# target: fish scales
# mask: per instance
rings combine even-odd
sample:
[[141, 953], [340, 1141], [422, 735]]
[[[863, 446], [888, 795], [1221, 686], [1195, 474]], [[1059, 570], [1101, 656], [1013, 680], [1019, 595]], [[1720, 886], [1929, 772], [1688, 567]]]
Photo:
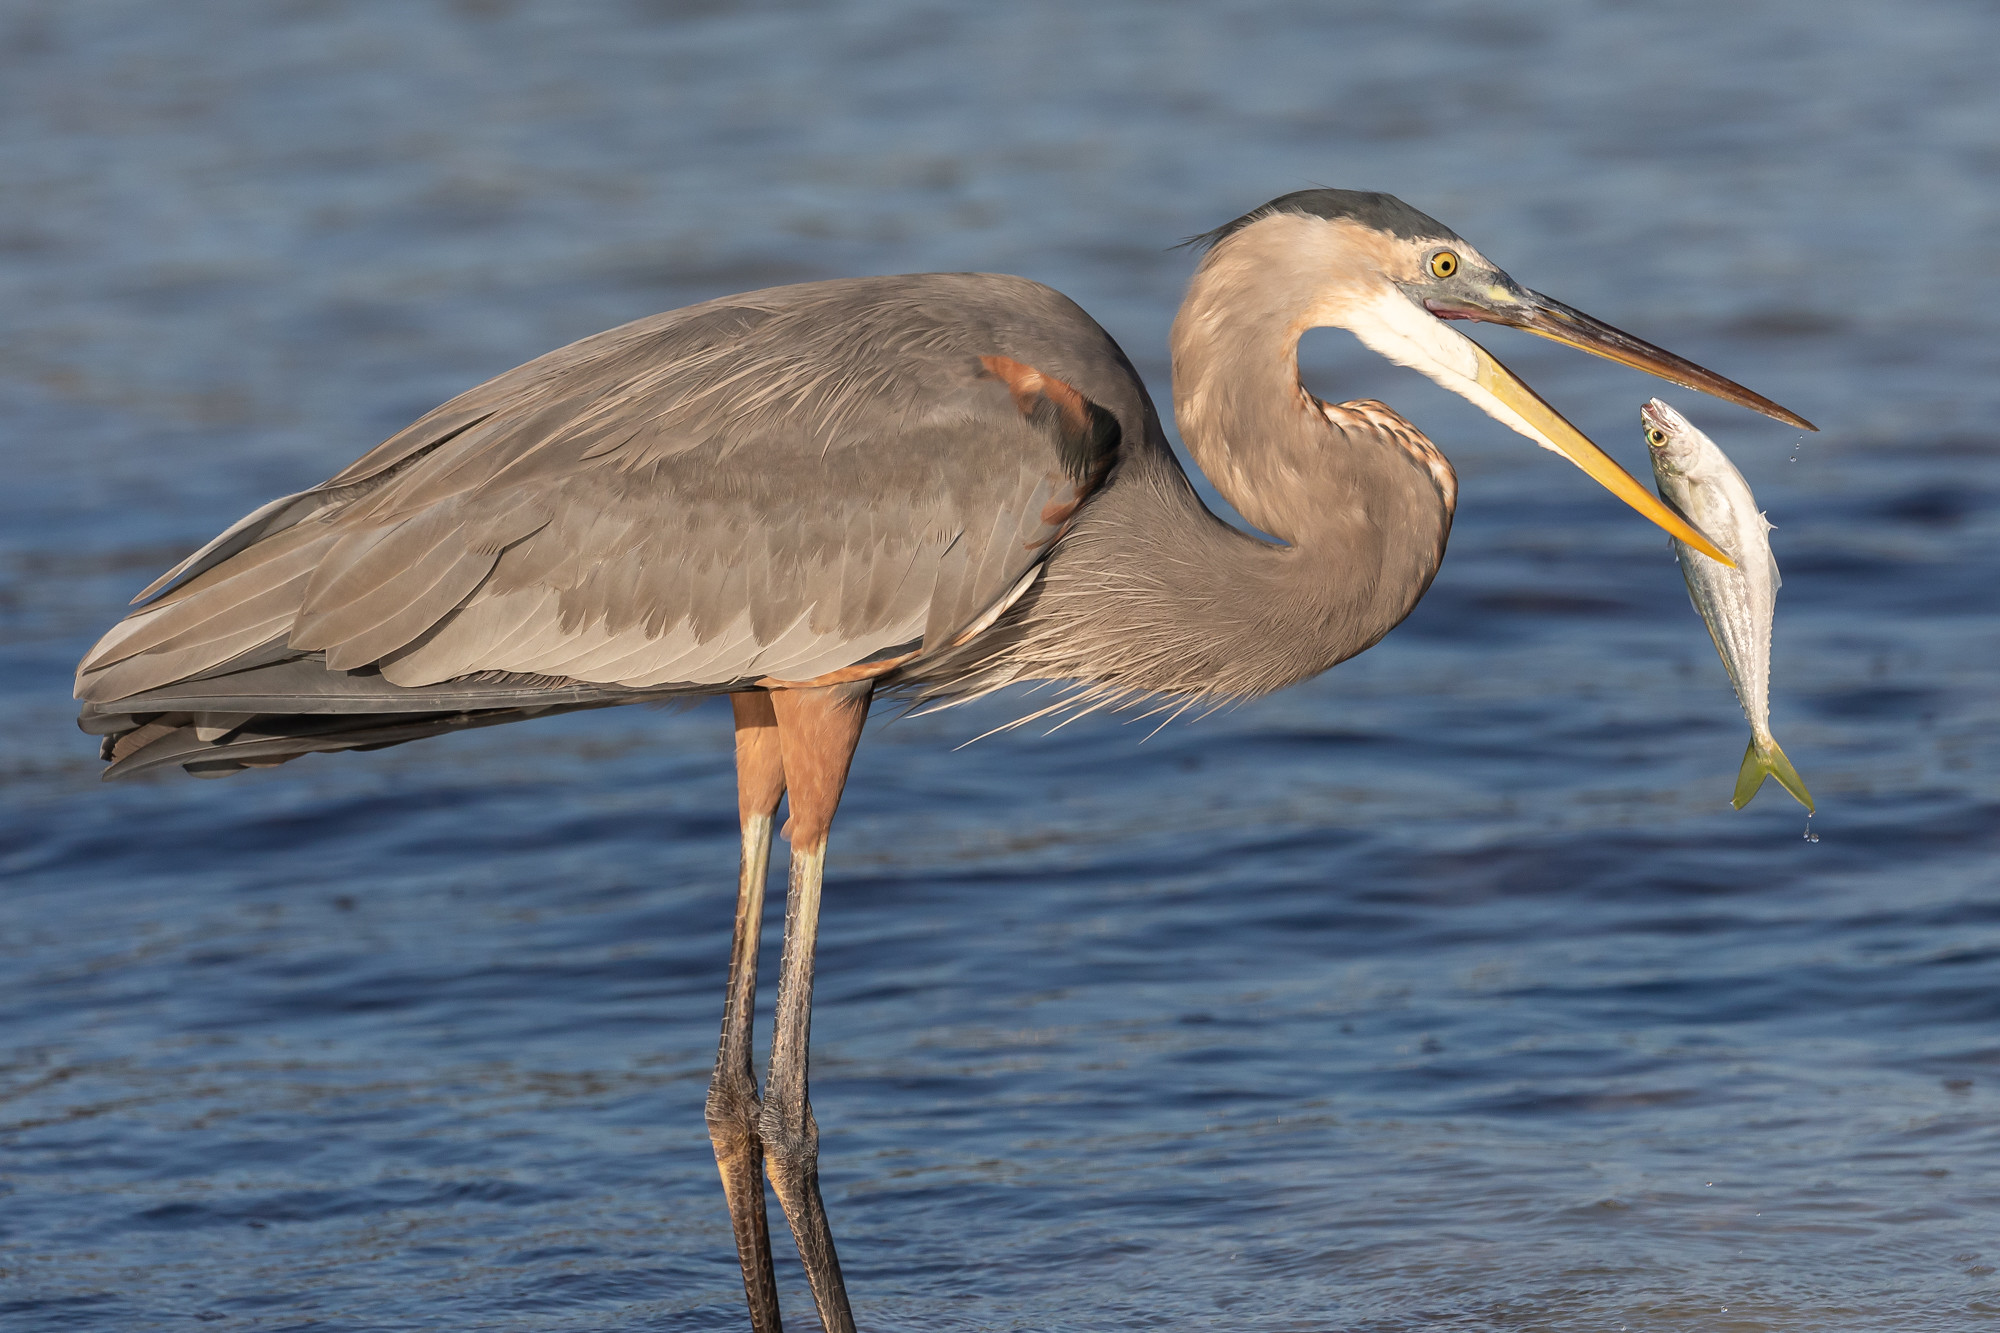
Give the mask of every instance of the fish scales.
[[1770, 775], [1811, 811], [1815, 803], [1769, 728], [1769, 671], [1776, 592], [1782, 581], [1767, 536], [1771, 528], [1741, 474], [1717, 445], [1661, 399], [1651, 399], [1641, 411], [1659, 496], [1732, 558], [1734, 570], [1675, 539], [1673, 543], [1694, 607], [1703, 618], [1752, 730], [1732, 803], [1740, 810]]

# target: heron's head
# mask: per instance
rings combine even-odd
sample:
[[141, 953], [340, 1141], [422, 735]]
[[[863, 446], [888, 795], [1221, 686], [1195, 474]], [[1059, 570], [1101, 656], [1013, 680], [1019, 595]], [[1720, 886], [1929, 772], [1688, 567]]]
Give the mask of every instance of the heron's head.
[[1249, 268], [1260, 282], [1279, 284], [1303, 327], [1343, 327], [1387, 359], [1415, 368], [1542, 446], [1562, 454], [1658, 526], [1717, 559], [1727, 558], [1474, 341], [1449, 326], [1450, 321], [1485, 321], [1524, 330], [1736, 403], [1799, 428], [1816, 429], [1803, 418], [1715, 373], [1520, 285], [1449, 228], [1388, 194], [1316, 188], [1282, 196], [1194, 241], [1212, 247], [1202, 269]]

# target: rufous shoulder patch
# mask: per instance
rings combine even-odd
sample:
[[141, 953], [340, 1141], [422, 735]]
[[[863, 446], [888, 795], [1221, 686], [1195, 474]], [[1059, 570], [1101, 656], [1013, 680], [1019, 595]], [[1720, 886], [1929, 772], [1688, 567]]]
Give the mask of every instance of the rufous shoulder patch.
[[1066, 431], [1081, 433], [1090, 429], [1089, 404], [1081, 393], [1064, 381], [1045, 375], [1033, 367], [1004, 356], [988, 355], [978, 358], [986, 374], [1006, 384], [1022, 416], [1033, 416], [1039, 401], [1046, 401], [1056, 408]]
[[1079, 487], [1079, 500], [1100, 482], [1114, 460], [1122, 433], [1117, 418], [1069, 384], [1015, 359], [998, 355], [979, 356], [980, 377], [997, 380], [1006, 386], [1016, 409], [1027, 422], [1054, 435], [1064, 470]]

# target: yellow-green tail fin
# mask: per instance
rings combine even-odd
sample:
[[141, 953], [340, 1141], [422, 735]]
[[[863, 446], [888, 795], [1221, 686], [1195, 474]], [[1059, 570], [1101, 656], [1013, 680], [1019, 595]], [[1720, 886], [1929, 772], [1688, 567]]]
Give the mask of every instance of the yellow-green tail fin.
[[1746, 806], [1759, 790], [1767, 777], [1773, 777], [1811, 813], [1815, 810], [1814, 802], [1803, 781], [1783, 751], [1774, 740], [1765, 748], [1761, 748], [1754, 736], [1748, 745], [1740, 768], [1733, 799], [1733, 806], [1740, 810]]

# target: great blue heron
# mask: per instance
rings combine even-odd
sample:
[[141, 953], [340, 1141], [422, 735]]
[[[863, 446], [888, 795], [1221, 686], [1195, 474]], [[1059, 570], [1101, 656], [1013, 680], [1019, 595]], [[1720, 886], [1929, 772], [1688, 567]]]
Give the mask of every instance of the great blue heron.
[[[1376, 642], [1408, 614], [1439, 568], [1455, 506], [1454, 469], [1413, 425], [1379, 401], [1324, 403], [1300, 385], [1295, 348], [1308, 327], [1343, 326], [1388, 359], [1417, 369], [1540, 445], [1560, 452], [1662, 528], [1720, 560], [1725, 557], [1448, 320], [1488, 320], [1548, 337], [1810, 429], [1802, 418], [1719, 376], [1522, 287], [1446, 227], [1389, 195], [1320, 189], [1284, 195], [1213, 231], [1171, 335], [1176, 416], [1188, 448], [1225, 498], [1276, 543], [1234, 530], [1203, 507], [1171, 453], [1144, 385], [1115, 342], [1077, 306], [1044, 285], [998, 274], [935, 274], [808, 283], [725, 298], [637, 321], [546, 354], [439, 407], [322, 485], [262, 506], [152, 584], [79, 666], [83, 727], [102, 736], [109, 776], [174, 764], [206, 776], [546, 714], [690, 694], [728, 694], [734, 710], [743, 859], [725, 1012], [706, 1116], [728, 1199], [754, 1329], [780, 1328], [763, 1191], [767, 1166], [827, 1330], [854, 1328], [819, 1193], [807, 1067], [813, 959], [826, 838], [872, 697], [960, 700], [1024, 680], [1076, 681], [1060, 706], [1253, 697], [1313, 676]], [[790, 880], [770, 1065], [761, 1098], [750, 1055], [759, 935], [774, 814], [789, 790]]]

